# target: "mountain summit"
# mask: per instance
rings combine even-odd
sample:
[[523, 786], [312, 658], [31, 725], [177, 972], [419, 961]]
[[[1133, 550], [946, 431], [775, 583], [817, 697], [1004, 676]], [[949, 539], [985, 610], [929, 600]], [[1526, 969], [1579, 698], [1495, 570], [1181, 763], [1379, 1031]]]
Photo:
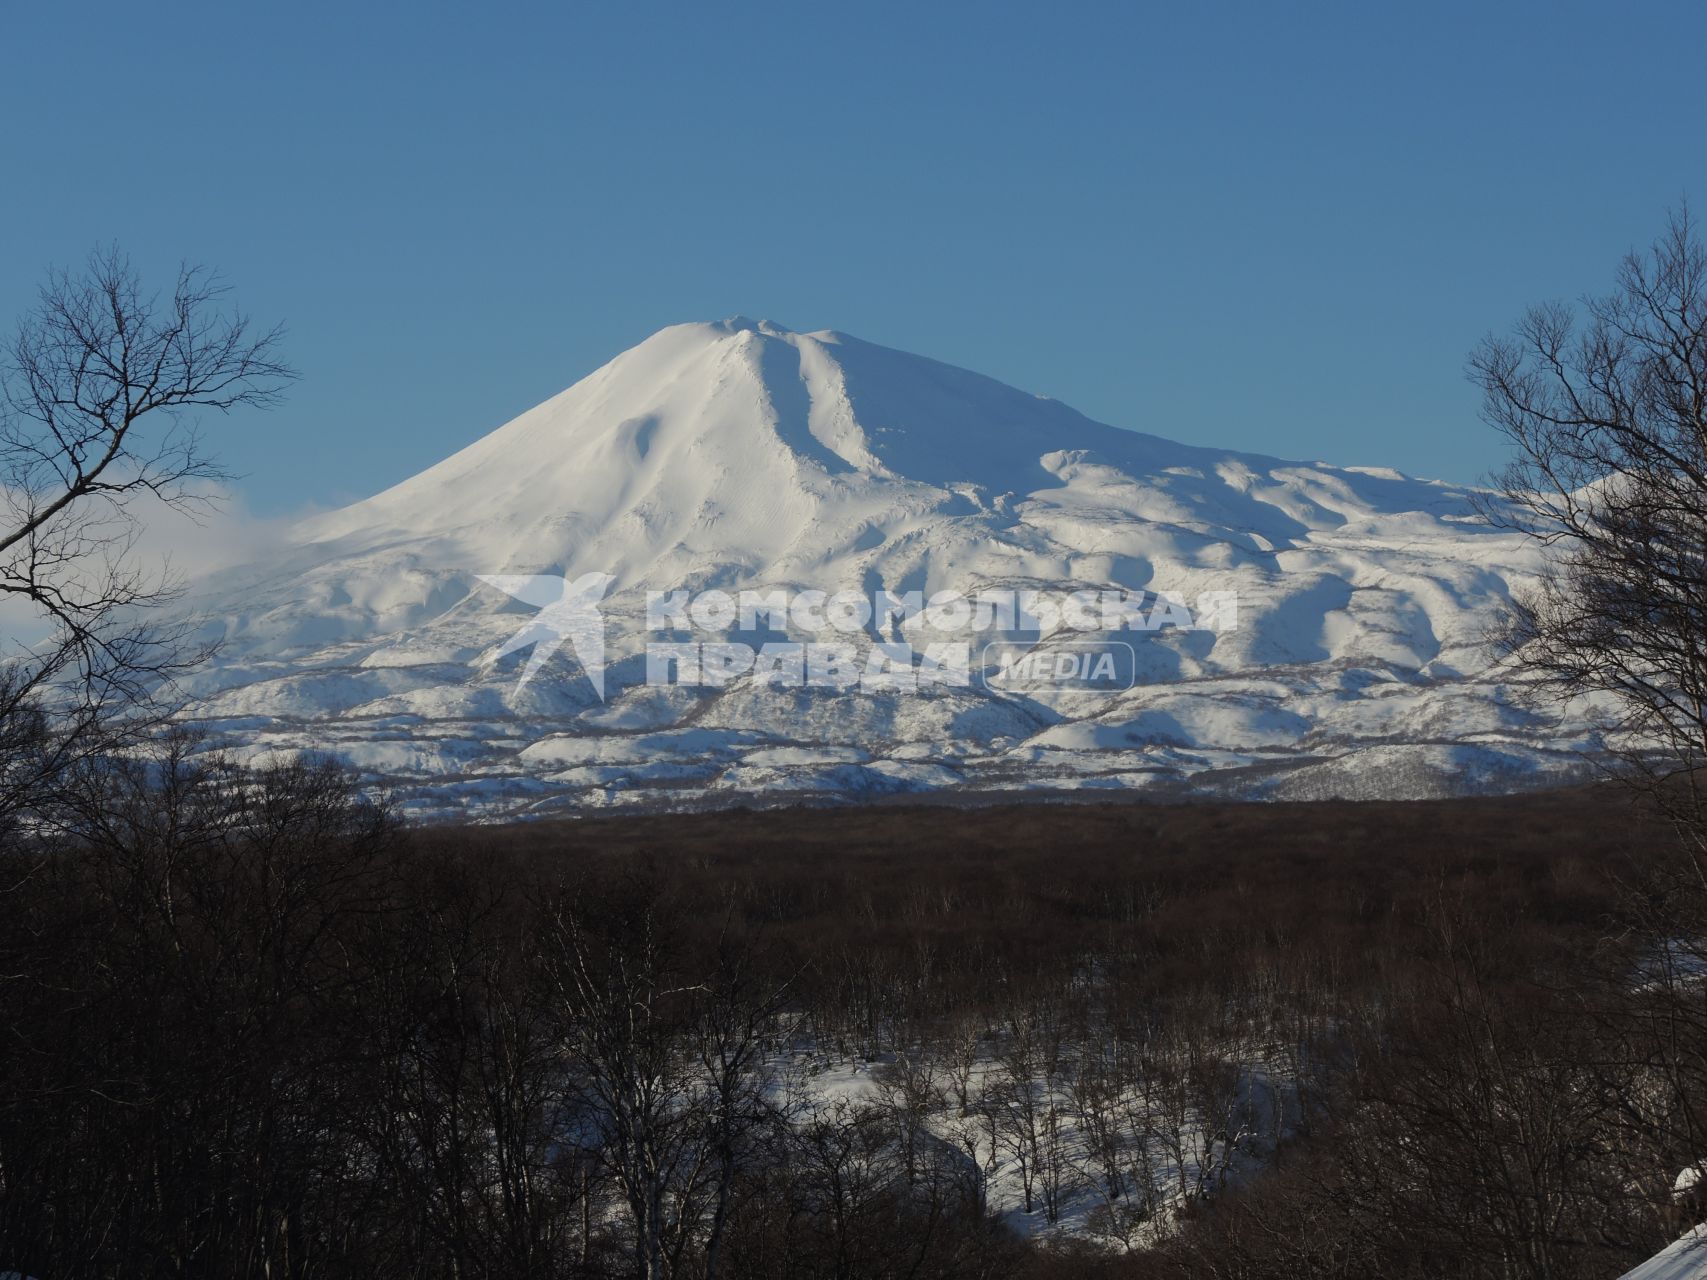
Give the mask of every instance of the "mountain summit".
[[[1564, 733], [1514, 709], [1478, 642], [1484, 624], [1534, 563], [1521, 540], [1490, 528], [1472, 509], [1468, 490], [1379, 470], [1299, 463], [1178, 443], [1096, 422], [1060, 403], [958, 368], [830, 331], [803, 333], [739, 317], [670, 327], [437, 465], [371, 498], [300, 525], [279, 555], [206, 582], [199, 601], [227, 641], [221, 662], [200, 678], [201, 714], [230, 747], [255, 754], [321, 746], [398, 783], [416, 804], [507, 808], [600, 802], [682, 803], [755, 791], [849, 793], [941, 787], [1205, 787], [1256, 794], [1416, 794], [1514, 784], [1567, 766], [1559, 745], [1587, 745], [1582, 725]], [[1134, 645], [1135, 687], [1112, 693], [964, 688], [893, 694], [779, 689], [749, 678], [712, 689], [647, 685], [639, 655], [648, 592], [749, 589], [903, 594], [1023, 589], [1238, 594], [1238, 629], [1153, 634]], [[516, 688], [511, 666], [494, 661], [524, 607], [481, 583], [482, 575], [609, 576], [606, 617], [615, 659], [606, 703], [572, 663], [543, 664], [539, 681]]]
[[[796, 334], [766, 322], [738, 319], [666, 328], [568, 389], [429, 470], [304, 529], [307, 540], [392, 539], [400, 532], [476, 531], [470, 551], [594, 564], [634, 576], [696, 551], [750, 566], [818, 560], [862, 536], [894, 506], [959, 514], [1064, 485], [1063, 473], [1101, 466], [1145, 477], [1153, 491], [1151, 517], [1218, 515], [1238, 525], [1295, 531], [1296, 520], [1247, 490], [1249, 463], [1266, 470], [1273, 460], [1251, 458], [1223, 477], [1216, 470], [1233, 455], [1193, 449], [1097, 423], [1058, 402], [1027, 394], [980, 375], [831, 332]], [[1381, 499], [1342, 487], [1318, 519], [1331, 525], [1339, 508], [1363, 511]], [[1439, 493], [1419, 491], [1418, 501], [1438, 502]]]

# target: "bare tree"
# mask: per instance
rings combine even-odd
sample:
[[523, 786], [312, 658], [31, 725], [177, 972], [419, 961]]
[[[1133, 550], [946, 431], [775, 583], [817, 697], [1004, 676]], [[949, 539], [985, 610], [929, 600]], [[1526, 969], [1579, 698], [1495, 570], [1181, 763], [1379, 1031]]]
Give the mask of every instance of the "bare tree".
[[745, 939], [732, 929], [732, 909], [704, 965], [688, 974], [685, 921], [679, 906], [660, 896], [659, 886], [645, 877], [623, 883], [596, 901], [562, 899], [547, 908], [544, 969], [559, 1006], [570, 1092], [567, 1109], [575, 1142], [601, 1162], [619, 1194], [631, 1230], [636, 1274], [647, 1277], [680, 1276], [697, 1255], [707, 1279], [717, 1276], [740, 1181], [771, 1119], [765, 1067], [787, 983], [766, 982]]
[[[1634, 937], [1651, 955], [1640, 999], [1625, 1002], [1627, 1042], [1649, 1066], [1626, 1075], [1626, 1109], [1634, 1128], [1687, 1133], [1685, 1160], [1707, 1139], [1707, 1024], [1701, 975], [1707, 972], [1707, 686], [1707, 255], [1685, 208], [1646, 253], [1626, 256], [1611, 294], [1573, 308], [1554, 303], [1531, 310], [1511, 338], [1486, 338], [1471, 358], [1471, 375], [1484, 391], [1484, 415], [1515, 447], [1516, 457], [1500, 478], [1502, 504], [1491, 511], [1548, 548], [1547, 567], [1534, 587], [1519, 598], [1499, 639], [1545, 694], [1598, 696], [1618, 710], [1610, 747], [1622, 774], [1665, 813], [1684, 837], [1680, 854], [1657, 847], [1622, 904]], [[1653, 1108], [1640, 1094], [1653, 1072], [1671, 1083], [1658, 1125], [1634, 1122]]]
[[1696, 776], [1707, 759], [1707, 259], [1686, 208], [1647, 252], [1624, 258], [1612, 293], [1574, 307], [1553, 302], [1530, 310], [1510, 337], [1487, 337], [1470, 357], [1470, 376], [1484, 392], [1484, 417], [1514, 445], [1515, 458], [1498, 478], [1500, 501], [1486, 506], [1497, 522], [1522, 530], [1549, 550], [1548, 566], [1532, 589], [1520, 595], [1498, 639], [1547, 694], [1608, 696], [1620, 714], [1612, 741], [1630, 770], [1707, 853], [1707, 801]]
[[737, 1179], [753, 1160], [762, 1133], [769, 1127], [775, 1109], [767, 1096], [771, 1077], [765, 1058], [780, 1039], [784, 996], [795, 974], [777, 983], [765, 981], [748, 938], [738, 937], [731, 928], [735, 904], [727, 902], [722, 927], [705, 981], [693, 995], [692, 1037], [701, 1074], [699, 1114], [710, 1167], [708, 1222], [704, 1230], [704, 1276], [716, 1280], [735, 1199]]
[[[115, 248], [94, 252], [82, 272], [52, 271], [0, 360], [0, 597], [23, 601], [44, 616], [52, 635], [11, 660], [0, 677], [0, 731], [12, 790], [29, 786], [40, 768], [51, 768], [71, 743], [88, 744], [87, 730], [121, 710], [144, 705], [168, 677], [194, 659], [182, 628], [158, 622], [160, 608], [177, 597], [177, 585], [168, 572], [150, 573], [133, 556], [145, 501], [193, 514], [207, 505], [206, 485], [223, 477], [203, 448], [194, 414], [274, 405], [295, 373], [276, 356], [281, 330], [256, 331], [246, 317], [225, 305], [226, 289], [214, 273], [182, 266], [168, 300], [147, 293], [127, 258]], [[30, 712], [51, 689], [56, 717], [51, 725]]]

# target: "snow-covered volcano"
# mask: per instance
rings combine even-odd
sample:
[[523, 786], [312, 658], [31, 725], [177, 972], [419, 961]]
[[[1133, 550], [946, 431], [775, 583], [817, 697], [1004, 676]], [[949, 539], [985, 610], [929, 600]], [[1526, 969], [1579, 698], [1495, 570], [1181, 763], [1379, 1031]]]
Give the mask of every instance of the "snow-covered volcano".
[[[394, 783], [416, 808], [492, 812], [593, 803], [674, 803], [805, 792], [863, 795], [915, 789], [1212, 787], [1247, 794], [1409, 795], [1523, 784], [1569, 770], [1592, 734], [1518, 710], [1480, 645], [1486, 622], [1536, 562], [1521, 540], [1479, 519], [1465, 489], [1381, 470], [1298, 463], [1183, 444], [1110, 426], [980, 375], [832, 332], [804, 334], [737, 319], [670, 327], [450, 458], [377, 496], [298, 526], [274, 556], [203, 583], [197, 602], [226, 644], [192, 686], [215, 740], [244, 753], [324, 749]], [[935, 685], [914, 691], [804, 689], [746, 676], [715, 688], [645, 683], [646, 593], [746, 589], [866, 594], [1098, 589], [1171, 594], [1238, 593], [1236, 630], [1165, 629], [1131, 636], [1134, 686], [1123, 690]], [[603, 701], [567, 649], [518, 686], [519, 654], [492, 660], [534, 611], [480, 580], [482, 575], [586, 575], [611, 575], [603, 609], [610, 664]]]

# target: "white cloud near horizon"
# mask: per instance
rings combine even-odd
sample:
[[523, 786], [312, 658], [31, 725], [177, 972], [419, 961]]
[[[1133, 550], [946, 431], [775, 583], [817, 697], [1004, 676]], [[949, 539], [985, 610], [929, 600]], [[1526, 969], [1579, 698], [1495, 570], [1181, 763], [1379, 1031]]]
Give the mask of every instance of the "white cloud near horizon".
[[[288, 515], [260, 516], [251, 511], [241, 493], [227, 486], [205, 486], [197, 492], [200, 501], [193, 511], [179, 510], [149, 495], [137, 500], [131, 509], [138, 526], [127, 561], [153, 580], [165, 579], [192, 592], [199, 582], [217, 572], [257, 560], [286, 540], [290, 528], [320, 512], [312, 506]], [[35, 606], [19, 596], [0, 596], [0, 654], [13, 653], [46, 640], [52, 629]]]

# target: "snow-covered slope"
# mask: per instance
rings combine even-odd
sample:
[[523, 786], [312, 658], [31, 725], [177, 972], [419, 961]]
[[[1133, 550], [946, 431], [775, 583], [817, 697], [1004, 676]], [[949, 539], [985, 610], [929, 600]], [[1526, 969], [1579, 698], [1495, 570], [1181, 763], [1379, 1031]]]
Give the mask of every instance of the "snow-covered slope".
[[[1518, 709], [1480, 647], [1482, 627], [1535, 562], [1522, 541], [1481, 521], [1462, 488], [1378, 470], [1298, 463], [1183, 444], [1113, 427], [970, 372], [831, 332], [804, 334], [738, 319], [670, 327], [446, 461], [368, 500], [301, 524], [274, 556], [203, 583], [198, 602], [225, 641], [221, 658], [192, 685], [216, 740], [248, 754], [322, 748], [395, 782], [417, 807], [491, 810], [805, 792], [862, 795], [911, 789], [1208, 786], [1251, 794], [1419, 794], [1523, 784], [1567, 770], [1592, 735]], [[718, 689], [645, 684], [646, 592], [745, 588], [859, 593], [1087, 589], [1238, 595], [1237, 629], [1129, 633], [1136, 686], [1115, 692], [937, 686], [915, 692], [785, 688], [742, 677]], [[479, 580], [481, 575], [611, 575], [603, 606], [610, 663], [602, 702], [566, 649], [519, 686], [520, 654], [491, 660], [534, 610]]]
[[1662, 1252], [1622, 1276], [1619, 1280], [1703, 1280], [1707, 1275], [1707, 1223], [1692, 1229]]

